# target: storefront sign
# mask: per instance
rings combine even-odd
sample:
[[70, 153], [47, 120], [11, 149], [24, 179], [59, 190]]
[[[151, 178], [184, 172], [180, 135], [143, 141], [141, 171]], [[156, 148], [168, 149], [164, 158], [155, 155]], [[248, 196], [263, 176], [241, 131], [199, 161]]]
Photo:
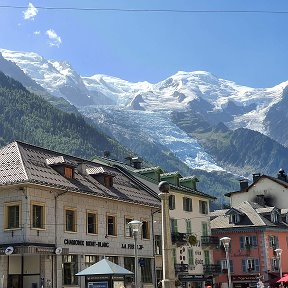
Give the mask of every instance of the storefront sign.
[[88, 288], [108, 288], [108, 282], [88, 282]]
[[[122, 243], [121, 248], [126, 249], [134, 249], [134, 244], [130, 244]], [[137, 248], [140, 250], [144, 248], [144, 246], [142, 245], [137, 245]]]
[[67, 245], [71, 245], [84, 246], [101, 247], [109, 247], [109, 242], [101, 242], [91, 241], [87, 241], [75, 239], [64, 239], [64, 244]]
[[109, 280], [109, 276], [101, 276], [93, 275], [90, 275], [86, 276], [86, 281], [100, 281], [98, 280], [102, 281]]
[[256, 281], [258, 280], [258, 276], [256, 275], [233, 275], [231, 277], [233, 282], [234, 281]]
[[204, 275], [196, 275], [185, 274], [181, 275], [178, 275], [179, 280], [183, 282], [203, 282], [205, 279]]

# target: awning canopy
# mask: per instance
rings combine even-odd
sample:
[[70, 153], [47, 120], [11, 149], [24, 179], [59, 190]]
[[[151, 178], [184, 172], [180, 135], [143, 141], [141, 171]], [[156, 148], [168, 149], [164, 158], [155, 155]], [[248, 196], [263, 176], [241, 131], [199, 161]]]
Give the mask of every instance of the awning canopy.
[[110, 261], [106, 259], [104, 259], [100, 261], [81, 271], [76, 274], [76, 276], [81, 276], [100, 275], [134, 275], [134, 273]]

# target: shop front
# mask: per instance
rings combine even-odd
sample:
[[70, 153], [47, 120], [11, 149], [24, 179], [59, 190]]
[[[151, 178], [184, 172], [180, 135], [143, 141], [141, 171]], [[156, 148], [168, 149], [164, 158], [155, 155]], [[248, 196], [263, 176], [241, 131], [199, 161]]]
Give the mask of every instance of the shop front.
[[255, 275], [233, 275], [232, 274], [231, 279], [233, 286], [233, 288], [256, 288], [259, 280], [259, 275], [257, 274]]

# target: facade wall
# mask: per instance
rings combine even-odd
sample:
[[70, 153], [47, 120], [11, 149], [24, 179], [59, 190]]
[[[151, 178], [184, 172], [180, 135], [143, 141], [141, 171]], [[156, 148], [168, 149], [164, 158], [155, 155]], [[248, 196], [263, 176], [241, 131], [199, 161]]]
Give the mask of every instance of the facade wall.
[[[210, 221], [208, 214], [209, 210], [209, 200], [206, 198], [186, 193], [182, 193], [171, 191], [171, 194], [175, 196], [175, 209], [170, 210], [170, 218], [177, 220], [178, 233], [188, 233], [196, 236], [197, 240], [197, 244], [193, 245], [186, 244], [178, 247], [176, 242], [174, 246], [175, 252], [175, 264], [188, 264], [188, 274], [191, 275], [191, 281], [186, 282], [186, 287], [201, 287], [204, 285], [207, 275], [205, 275], [203, 268], [204, 264], [213, 264], [213, 255], [211, 247], [203, 246], [201, 242], [201, 236], [211, 236]], [[183, 197], [192, 199], [192, 211], [188, 212], [183, 210]], [[200, 213], [199, 206], [199, 200], [207, 202], [207, 214]], [[187, 231], [187, 226], [186, 221], [191, 219], [191, 232]], [[205, 251], [207, 251], [209, 255], [209, 263], [205, 262]], [[186, 274], [181, 272], [176, 273], [181, 280], [181, 275]], [[207, 226], [207, 230], [208, 231], [203, 231], [203, 225]], [[190, 251], [190, 262], [189, 259], [189, 249]], [[192, 260], [191, 257], [191, 252], [192, 254]], [[207, 232], [207, 235], [204, 234]]]
[[[217, 230], [212, 234], [220, 238], [225, 237], [230, 237], [231, 239], [229, 253], [229, 257], [232, 262], [231, 273], [232, 287], [236, 288], [241, 287], [245, 288], [250, 287], [256, 287], [260, 275], [261, 281], [269, 281], [271, 274], [275, 277], [279, 276], [279, 268], [276, 255], [274, 251], [275, 247], [279, 247], [283, 250], [282, 255], [288, 255], [287, 240], [287, 232], [275, 229], [258, 229], [256, 228], [252, 231], [234, 228], [233, 230], [227, 230], [221, 233]], [[251, 237], [255, 236], [257, 240], [257, 247], [241, 248], [241, 244], [240, 237], [246, 237], [244, 236]], [[217, 287], [228, 287], [228, 278], [227, 271], [225, 268], [220, 275], [215, 278], [215, 283]], [[259, 270], [243, 271], [243, 260], [248, 261], [246, 260], [258, 259], [259, 263]], [[226, 254], [223, 246], [213, 251], [215, 263], [220, 263], [226, 260]], [[288, 272], [288, 262], [282, 257], [281, 266], [282, 264], [283, 274]], [[270, 237], [273, 236], [280, 240], [276, 246], [271, 246]], [[272, 263], [276, 263], [276, 267], [272, 267]]]
[[[124, 257], [134, 257], [134, 238], [125, 236], [125, 217], [149, 222], [149, 239], [138, 238], [138, 258], [151, 258], [151, 274], [154, 278], [154, 257], [152, 227], [157, 230], [157, 222], [153, 223], [152, 214], [156, 209], [147, 206], [101, 198], [78, 193], [73, 193], [45, 188], [40, 186], [30, 186], [23, 189], [15, 188], [1, 189], [0, 215], [4, 218], [5, 203], [20, 202], [21, 212], [20, 228], [16, 229], [4, 230], [4, 219], [0, 224], [0, 243], [2, 251], [0, 257], [0, 275], [3, 275], [4, 287], [9, 287], [12, 280], [8, 281], [9, 275], [17, 278], [19, 274], [23, 275], [23, 287], [40, 287], [43, 283], [44, 287], [63, 287], [63, 271], [64, 257], [71, 255], [77, 255], [77, 273], [87, 267], [85, 260], [87, 255], [98, 256], [100, 261], [103, 257], [118, 256], [118, 264], [124, 266]], [[36, 229], [31, 227], [32, 203], [44, 204], [45, 218], [45, 229]], [[75, 209], [77, 226], [76, 232], [65, 232], [65, 208]], [[97, 213], [98, 234], [88, 234], [86, 218], [88, 210]], [[117, 236], [107, 236], [107, 215], [112, 215], [116, 217], [117, 229]], [[3, 252], [7, 246], [17, 247], [26, 245], [39, 247], [32, 250], [16, 250], [9, 256]], [[61, 247], [66, 255], [55, 255], [55, 247]], [[79, 280], [78, 285], [67, 285], [71, 287], [84, 287], [84, 279]], [[152, 282], [144, 283], [144, 287], [152, 286]], [[38, 286], [33, 286], [34, 282]], [[139, 266], [139, 275], [141, 270]]]
[[235, 206], [244, 201], [248, 201], [255, 202], [257, 195], [264, 195], [265, 197], [270, 199], [271, 203], [269, 203], [269, 206], [275, 206], [280, 209], [288, 207], [288, 189], [281, 185], [267, 178], [260, 178], [253, 186], [249, 188], [248, 192], [232, 193], [230, 197], [230, 203], [231, 207], [235, 207]]

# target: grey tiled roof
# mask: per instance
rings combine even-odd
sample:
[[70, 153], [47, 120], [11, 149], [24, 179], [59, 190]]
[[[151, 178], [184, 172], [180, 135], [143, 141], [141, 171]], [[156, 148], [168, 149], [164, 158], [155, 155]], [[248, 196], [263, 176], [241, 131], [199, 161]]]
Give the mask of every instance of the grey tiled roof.
[[[211, 229], [237, 228], [235, 227], [240, 228], [258, 226], [278, 226], [266, 218], [257, 211], [267, 208], [259, 205], [260, 204], [249, 202], [250, 201], [245, 201], [234, 207], [238, 210], [244, 215], [245, 215], [240, 222], [236, 224], [232, 223], [229, 223], [229, 215], [226, 214], [229, 209], [215, 211], [211, 213]], [[276, 208], [272, 207], [272, 210]], [[284, 225], [282, 222], [280, 225]]]
[[[0, 185], [6, 185], [18, 183], [34, 183], [66, 190], [72, 192], [83, 193], [125, 201], [138, 203], [150, 206], [160, 207], [160, 201], [153, 191], [147, 187], [137, 185], [132, 175], [124, 174], [117, 168], [101, 163], [97, 163], [79, 158], [34, 146], [16, 141], [0, 149]], [[114, 176], [113, 181], [113, 187], [107, 188], [86, 172], [82, 173], [77, 167], [84, 166], [90, 171], [107, 173]], [[76, 167], [74, 171], [74, 179], [64, 177], [53, 168], [53, 164], [60, 164], [62, 160], [71, 167]]]

